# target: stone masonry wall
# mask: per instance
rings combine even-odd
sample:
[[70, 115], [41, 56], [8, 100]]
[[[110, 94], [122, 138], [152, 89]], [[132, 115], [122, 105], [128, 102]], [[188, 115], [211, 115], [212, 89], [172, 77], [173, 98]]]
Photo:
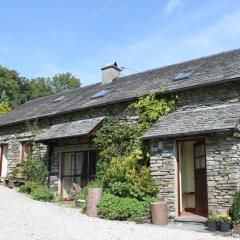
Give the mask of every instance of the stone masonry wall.
[[[159, 188], [159, 193], [158, 195], [163, 202], [167, 203], [168, 208], [169, 218], [173, 218], [175, 216], [176, 206], [176, 194], [175, 189], [176, 185], [175, 180], [175, 165], [176, 159], [174, 155], [174, 154], [170, 156], [162, 156], [157, 152], [151, 154], [150, 161], [150, 166], [151, 176], [154, 180]], [[174, 146], [172, 142], [169, 143], [173, 146]]]
[[227, 208], [231, 206], [233, 198], [234, 192], [240, 184], [240, 139], [232, 136], [213, 136], [206, 138], [206, 156], [208, 191], [208, 199], [209, 209], [210, 213], [213, 209], [220, 208]]
[[[179, 99], [177, 106], [177, 110], [181, 111], [182, 110], [197, 108], [197, 107], [212, 106], [227, 103], [234, 103], [240, 101], [240, 92], [239, 83], [230, 83], [219, 85], [199, 88], [194, 90], [189, 90], [178, 93]], [[49, 128], [50, 125], [87, 118], [108, 115], [120, 116], [126, 113], [132, 115], [126, 120], [131, 121], [136, 120], [132, 113], [125, 111], [129, 103], [125, 103], [123, 104], [119, 104], [80, 111], [76, 112], [53, 117], [39, 121], [39, 131]], [[21, 124], [0, 128], [0, 144], [7, 143], [9, 147], [8, 156], [9, 175], [13, 169], [20, 161], [21, 141], [32, 141], [34, 137], [34, 134], [26, 128], [25, 123]], [[163, 188], [166, 193], [164, 198], [168, 200], [170, 211], [173, 212], [173, 202], [175, 201], [172, 194], [173, 184], [173, 166], [168, 166], [168, 170], [164, 170], [167, 165], [171, 159], [166, 160], [164, 159], [152, 157], [151, 164], [152, 176], [157, 182], [160, 188], [160, 193], [163, 194]], [[47, 154], [48, 149], [46, 145], [34, 143], [33, 148], [34, 154], [41, 153], [42, 155]], [[161, 174], [163, 174], [167, 172], [166, 177], [169, 179], [160, 184], [160, 179], [162, 179]], [[56, 162], [52, 166], [55, 172], [57, 172], [58, 165]], [[55, 174], [54, 182], [56, 186], [57, 178]], [[162, 163], [163, 169], [162, 171], [160, 166]], [[160, 187], [163, 184], [168, 184]], [[168, 189], [170, 193], [168, 196]]]
[[240, 84], [239, 82], [236, 82], [232, 83], [228, 83], [220, 85], [211, 86], [199, 88], [197, 89], [189, 90], [178, 93], [179, 99], [177, 106], [178, 111], [179, 110], [185, 110], [197, 108], [202, 107], [216, 106], [218, 105], [235, 103], [240, 102]]
[[[11, 173], [14, 168], [20, 163], [21, 163], [21, 159], [22, 143], [29, 141], [31, 142], [33, 138], [35, 133], [28, 129], [28, 127], [24, 124], [20, 126], [15, 126], [7, 127], [3, 129], [0, 130], [0, 144], [7, 144], [8, 146], [8, 151], [7, 155], [8, 163], [8, 176], [11, 176]], [[35, 157], [43, 157], [47, 155], [48, 150], [47, 146], [40, 143], [33, 143], [32, 150], [32, 156]]]
[[[48, 155], [48, 146], [40, 143], [34, 143], [34, 139], [35, 135], [47, 129], [52, 125], [65, 122], [79, 120], [79, 119], [90, 118], [100, 116], [114, 115], [115, 116], [119, 115], [120, 116], [125, 114], [126, 106], [130, 103], [126, 103], [122, 104], [116, 104], [111, 106], [92, 109], [71, 113], [53, 117], [43, 120], [37, 121], [37, 129], [32, 129], [33, 123], [23, 123], [4, 127], [0, 129], [0, 144], [8, 144], [8, 156], [7, 154], [8, 162], [8, 174], [10, 177], [12, 171], [21, 161], [21, 143], [26, 141], [33, 142], [32, 155], [35, 156], [44, 156]], [[54, 169], [58, 168], [58, 164], [55, 163], [55, 167], [53, 163], [52, 165]], [[56, 178], [55, 181], [56, 184]]]

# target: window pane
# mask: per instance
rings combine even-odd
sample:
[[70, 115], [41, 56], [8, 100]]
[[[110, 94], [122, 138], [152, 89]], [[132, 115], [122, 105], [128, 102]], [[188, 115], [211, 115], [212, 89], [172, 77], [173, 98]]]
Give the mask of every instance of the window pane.
[[62, 171], [63, 175], [72, 175], [73, 164], [73, 160], [72, 155], [71, 153], [64, 153], [63, 156], [63, 167]]
[[90, 151], [89, 154], [89, 176], [90, 180], [94, 178], [96, 174], [96, 170], [97, 158], [97, 152], [95, 151]]
[[76, 158], [75, 173], [77, 175], [81, 175], [83, 170], [84, 160], [84, 156], [83, 152], [77, 152], [76, 154]]

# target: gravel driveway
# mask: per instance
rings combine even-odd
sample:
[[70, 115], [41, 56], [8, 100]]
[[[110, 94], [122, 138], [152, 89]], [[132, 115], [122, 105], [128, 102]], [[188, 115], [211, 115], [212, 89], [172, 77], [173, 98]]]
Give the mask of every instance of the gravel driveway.
[[186, 240], [207, 239], [211, 240], [218, 239], [225, 239], [227, 238], [217, 237], [207, 233], [201, 233], [190, 231], [175, 229], [171, 229], [149, 225], [139, 225], [132, 223], [114, 221], [110, 221], [94, 218], [90, 218], [81, 214], [78, 209], [68, 208], [54, 204], [35, 201], [26, 196], [8, 188], [0, 186], [0, 239], [3, 240], [83, 240], [128, 240], [126, 239], [133, 240], [167, 240]]

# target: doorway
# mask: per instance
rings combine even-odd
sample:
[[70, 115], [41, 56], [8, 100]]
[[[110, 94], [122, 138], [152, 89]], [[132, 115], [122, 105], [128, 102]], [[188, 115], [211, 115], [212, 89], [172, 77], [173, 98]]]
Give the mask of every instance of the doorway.
[[0, 177], [7, 177], [8, 167], [8, 146], [7, 144], [3, 144], [2, 146], [1, 144], [0, 159]]
[[87, 185], [87, 183], [95, 177], [96, 172], [97, 152], [95, 151], [80, 151], [78, 152], [66, 152], [62, 153], [61, 170], [61, 196], [66, 199], [67, 199], [71, 196], [71, 192], [74, 186], [74, 185], [79, 187], [82, 188]]
[[191, 140], [186, 141], [178, 141], [178, 149], [179, 157], [178, 155], [179, 177], [179, 215], [187, 216], [198, 215], [203, 216], [207, 216], [208, 212], [207, 184], [206, 167], [206, 163], [205, 144], [204, 140]]

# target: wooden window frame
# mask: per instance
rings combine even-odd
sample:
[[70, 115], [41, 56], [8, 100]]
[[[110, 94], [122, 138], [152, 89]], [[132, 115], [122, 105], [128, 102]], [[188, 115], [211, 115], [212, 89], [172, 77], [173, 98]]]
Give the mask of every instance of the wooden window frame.
[[[84, 151], [62, 152], [61, 154], [61, 158], [60, 165], [61, 163], [60, 172], [61, 173], [60, 180], [60, 194], [62, 197], [63, 193], [63, 179], [66, 178], [71, 177], [75, 180], [76, 177], [86, 177], [87, 182], [88, 182], [94, 178], [97, 175], [95, 174], [93, 178], [93, 175], [90, 176], [90, 152], [95, 152], [96, 154], [96, 163], [98, 160], [98, 155], [96, 150], [82, 150]], [[77, 170], [75, 169], [76, 163], [76, 154], [80, 152], [84, 153], [83, 154], [87, 153], [87, 165], [86, 170], [87, 168], [87, 173], [78, 174], [64, 175], [64, 160], [63, 156], [65, 153], [69, 153], [74, 154], [74, 172]], [[85, 186], [80, 186], [81, 188]]]
[[[33, 143], [31, 142], [22, 142], [21, 145], [21, 163], [24, 163], [28, 160], [26, 159], [30, 157], [32, 153]], [[27, 148], [26, 147], [25, 145], [27, 144]], [[25, 150], [27, 149], [27, 151]]]

